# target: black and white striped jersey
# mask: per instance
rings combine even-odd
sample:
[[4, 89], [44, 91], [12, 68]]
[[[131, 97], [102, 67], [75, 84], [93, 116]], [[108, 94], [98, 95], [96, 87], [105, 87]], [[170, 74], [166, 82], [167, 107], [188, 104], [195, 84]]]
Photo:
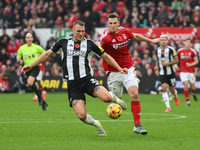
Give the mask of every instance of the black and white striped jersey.
[[162, 51], [161, 47], [157, 47], [159, 48], [156, 50], [157, 59], [157, 63], [159, 64], [157, 64], [159, 68], [159, 74], [162, 75], [170, 75], [175, 74], [174, 65], [164, 66], [162, 65], [162, 61], [169, 62], [173, 61], [175, 56], [177, 55], [176, 51], [173, 47], [169, 46], [168, 46], [163, 50]]
[[104, 52], [104, 50], [92, 41], [85, 38], [80, 42], [75, 42], [72, 37], [68, 37], [70, 38], [62, 38], [55, 43], [51, 48], [51, 49], [53, 52], [57, 52], [61, 47], [62, 51], [62, 67], [65, 79], [66, 78], [68, 78], [68, 80], [75, 80], [89, 75], [93, 76], [93, 71], [90, 65], [90, 61], [92, 57], [93, 54], [98, 54], [96, 55], [101, 56]]

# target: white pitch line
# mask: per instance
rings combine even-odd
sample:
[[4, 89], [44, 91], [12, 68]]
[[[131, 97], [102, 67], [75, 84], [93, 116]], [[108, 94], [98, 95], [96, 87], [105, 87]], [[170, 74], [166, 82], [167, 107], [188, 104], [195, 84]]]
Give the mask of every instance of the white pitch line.
[[[56, 123], [54, 122], [58, 123], [75, 122], [81, 122], [80, 120], [76, 119], [50, 119], [52, 118], [46, 119], [27, 119], [25, 118], [21, 119], [5, 118], [0, 118], [1, 122], [0, 120], [0, 123], [4, 124], [3, 123], [7, 124], [5, 123], [11, 123], [9, 124], [14, 123]], [[148, 119], [141, 119], [141, 121], [151, 121], [158, 122], [162, 120], [178, 119], [182, 119], [187, 118], [187, 116], [179, 115], [167, 114], [163, 114], [147, 113], [142, 113], [145, 115], [164, 116], [172, 116], [169, 118], [164, 118]], [[134, 121], [132, 119], [130, 120], [116, 120], [111, 119], [107, 120], [100, 120], [98, 121], [105, 122], [113, 122], [117, 121], [124, 122], [130, 122]], [[200, 122], [200, 121], [194, 121], [196, 122]], [[128, 114], [127, 112], [126, 114]]]

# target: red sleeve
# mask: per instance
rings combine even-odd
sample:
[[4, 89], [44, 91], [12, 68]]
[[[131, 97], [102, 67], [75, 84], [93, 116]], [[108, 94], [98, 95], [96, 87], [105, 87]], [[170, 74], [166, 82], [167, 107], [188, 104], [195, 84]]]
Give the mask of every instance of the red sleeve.
[[126, 29], [129, 35], [129, 36], [131, 40], [134, 36], [134, 34], [128, 29]]

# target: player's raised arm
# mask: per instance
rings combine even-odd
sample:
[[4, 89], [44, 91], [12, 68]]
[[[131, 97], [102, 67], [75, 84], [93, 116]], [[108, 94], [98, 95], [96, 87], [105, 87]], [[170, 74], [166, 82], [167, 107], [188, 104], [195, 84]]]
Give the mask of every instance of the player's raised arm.
[[105, 52], [105, 53], [101, 55], [102, 58], [112, 66], [118, 70], [120, 72], [126, 74], [128, 73], [128, 69], [126, 68], [121, 68], [113, 58]]
[[29, 71], [34, 67], [48, 59], [48, 58], [54, 54], [54, 53], [50, 48], [49, 50], [39, 56], [37, 60], [36, 60], [32, 63], [29, 65], [24, 66], [21, 70], [21, 74], [23, 71], [25, 73]]
[[159, 43], [160, 42], [160, 38], [152, 39], [150, 39], [140, 34], [134, 33], [134, 35], [133, 39], [137, 40], [138, 41], [145, 41], [149, 43], [154, 43], [152, 44]]

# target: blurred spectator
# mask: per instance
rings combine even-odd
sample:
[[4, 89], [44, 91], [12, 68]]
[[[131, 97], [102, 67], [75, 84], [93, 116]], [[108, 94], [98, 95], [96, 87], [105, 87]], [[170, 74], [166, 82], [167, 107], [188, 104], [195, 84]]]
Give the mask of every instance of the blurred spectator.
[[121, 24], [120, 22], [120, 26], [122, 26], [126, 28], [129, 28], [130, 27], [130, 23], [128, 22], [126, 18], [123, 18]]
[[54, 7], [50, 6], [47, 11], [47, 13], [46, 17], [48, 21], [52, 21], [53, 19], [53, 23], [55, 19], [56, 21], [57, 15], [57, 11]]
[[141, 57], [140, 59], [139, 55], [137, 51], [133, 51], [133, 55], [132, 60], [134, 66], [139, 70], [141, 70], [142, 62]]
[[[68, 14], [71, 10], [73, 7], [72, 2], [69, 0], [64, 0], [64, 1], [62, 5], [63, 8], [66, 14], [67, 13]], [[73, 2], [74, 2], [74, 1], [73, 0]], [[78, 4], [77, 3], [77, 5], [78, 5]]]
[[3, 28], [2, 31], [2, 36], [0, 36], [0, 48], [6, 48], [7, 50], [7, 44], [9, 43], [10, 39], [11, 38], [7, 35], [6, 31], [6, 28]]
[[100, 27], [101, 26], [100, 23], [100, 15], [98, 11], [97, 12], [97, 7], [95, 6], [93, 6], [92, 11], [91, 10], [90, 16], [92, 23], [94, 27]]
[[194, 10], [193, 17], [197, 17], [196, 16], [200, 18], [200, 6], [195, 6]]
[[200, 20], [198, 16], [195, 16], [192, 21], [190, 26], [193, 27], [200, 27]]
[[58, 16], [56, 20], [56, 24], [55, 24], [54, 28], [63, 28], [64, 27], [63, 23], [62, 18], [61, 16]]
[[144, 5], [140, 7], [142, 8], [141, 9], [139, 13], [142, 14], [143, 14], [144, 18], [148, 18], [148, 13], [147, 9], [145, 5]]
[[4, 74], [7, 68], [6, 65], [2, 65], [0, 69], [0, 77], [4, 76]]
[[152, 10], [151, 12], [150, 10], [148, 14], [147, 25], [148, 27], [152, 27], [154, 18]]
[[137, 22], [137, 18], [132, 18], [130, 27], [133, 28], [137, 28], [138, 26]]
[[20, 46], [21, 46], [19, 42], [20, 41], [14, 38], [16, 37], [12, 36], [11, 37], [11, 38], [7, 46], [7, 53], [10, 58], [12, 62], [12, 64], [15, 64], [16, 60], [16, 58], [17, 52]]
[[190, 27], [191, 22], [189, 21], [187, 16], [185, 17], [183, 17], [183, 21], [181, 26], [184, 27]]
[[39, 0], [39, 2], [36, 8], [38, 16], [38, 17], [43, 18], [47, 17], [46, 16], [46, 6], [44, 5], [44, 1], [43, 0]]
[[187, 0], [182, 0], [181, 2], [181, 6], [183, 9], [184, 12], [190, 4], [191, 3]]
[[172, 10], [178, 10], [178, 8], [181, 4], [181, 2], [177, 0], [173, 0], [171, 3]]
[[23, 12], [22, 10], [22, 15], [21, 16], [23, 20], [23, 21], [27, 21], [31, 18], [31, 14], [29, 8], [26, 6], [25, 5]]
[[95, 0], [95, 2], [93, 4], [92, 8], [94, 8], [95, 7], [97, 12], [102, 12], [102, 10], [103, 10], [106, 3], [102, 0]]
[[37, 27], [37, 26], [40, 22], [40, 18], [38, 17], [36, 12], [35, 11], [32, 15], [32, 16], [29, 20], [29, 25], [32, 26]]
[[62, 17], [60, 18], [63, 18], [66, 12], [64, 10], [61, 4], [58, 4], [57, 6], [58, 14], [57, 15]]
[[[12, 22], [14, 18], [13, 11], [12, 10], [11, 1], [9, 0], [5, 1], [7, 2], [7, 4], [5, 8], [4, 7], [3, 15], [3, 19], [5, 22], [5, 20], [9, 22]], [[13, 25], [9, 26], [12, 27], [12, 26]]]
[[103, 10], [103, 12], [110, 13], [111, 12], [115, 12], [116, 10], [116, 2], [113, 0], [107, 0], [105, 6]]
[[136, 20], [139, 14], [138, 9], [137, 7], [133, 7], [131, 15], [132, 15], [132, 18], [136, 18]]
[[138, 27], [142, 27], [143, 28], [147, 27], [147, 19], [143, 17], [145, 16], [143, 14], [139, 14], [139, 16], [137, 20]]
[[185, 16], [189, 16], [189, 18], [192, 18], [193, 14], [193, 12], [191, 8], [191, 6], [187, 6], [186, 10], [183, 12], [184, 17]]
[[[198, 53], [199, 54], [200, 54], [200, 37], [198, 38], [197, 39], [194, 44], [194, 48]], [[199, 55], [199, 56], [200, 56], [200, 55]]]
[[79, 10], [81, 14], [83, 14], [88, 10], [90, 13], [92, 8], [93, 3], [92, 0], [80, 0], [82, 1], [78, 1], [80, 2], [79, 6]]
[[176, 16], [174, 11], [173, 10], [169, 10], [168, 13], [168, 15], [166, 23], [168, 27], [172, 27], [173, 25], [175, 16]]
[[93, 24], [91, 23], [93, 23], [92, 19], [90, 15], [90, 11], [86, 10], [83, 16], [83, 18], [82, 16], [80, 20], [84, 22], [85, 24], [85, 32], [89, 34], [91, 36], [94, 32]]
[[[125, 18], [127, 23], [125, 23], [125, 24], [129, 24], [129, 28], [131, 23], [131, 19], [132, 19], [132, 17], [129, 10], [127, 8], [125, 8], [123, 17], [121, 18], [121, 24], [123, 22], [123, 19]], [[124, 24], [124, 23], [123, 23]]]
[[47, 41], [46, 46], [46, 50], [49, 50], [51, 47], [55, 42], [55, 38], [54, 38], [52, 33], [51, 35], [50, 33], [49, 38]]
[[160, 9], [158, 14], [157, 17], [158, 20], [161, 25], [161, 27], [164, 26], [167, 20], [168, 16], [167, 12], [164, 6], [163, 5]]
[[70, 12], [70, 16], [68, 20], [68, 28], [71, 29], [73, 28], [73, 23], [78, 20], [77, 15], [76, 17], [75, 12]]
[[14, 23], [13, 23], [15, 28], [22, 25], [22, 21], [20, 15], [18, 14], [16, 14], [14, 18]]
[[2, 64], [6, 64], [6, 61], [9, 60], [9, 56], [7, 55], [6, 50], [5, 48], [2, 48], [0, 52], [0, 62], [2, 62]]

